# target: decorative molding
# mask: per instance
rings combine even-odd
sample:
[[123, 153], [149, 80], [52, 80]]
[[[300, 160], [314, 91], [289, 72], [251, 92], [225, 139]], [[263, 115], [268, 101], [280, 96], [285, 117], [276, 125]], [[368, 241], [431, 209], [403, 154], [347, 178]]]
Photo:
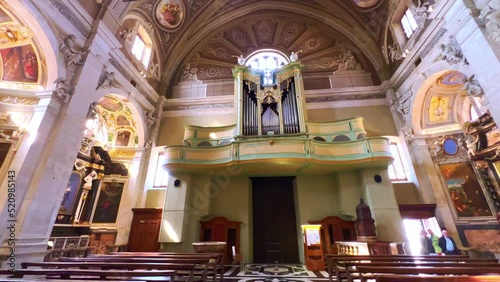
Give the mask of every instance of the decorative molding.
[[57, 0], [49, 0], [50, 3], [55, 7], [76, 29], [80, 31], [80, 33], [86, 37], [89, 35], [89, 31], [86, 27], [71, 11], [64, 3], [63, 5], [63, 1]]
[[127, 158], [131, 158], [135, 157], [136, 153], [137, 152], [133, 149], [129, 149], [115, 148], [110, 151], [109, 152], [110, 157]]
[[464, 56], [459, 44], [454, 37], [450, 37], [450, 40], [448, 44], [441, 44], [440, 46], [441, 50], [441, 54], [437, 58], [447, 62], [451, 65], [453, 65], [461, 63], [468, 64], [467, 60]]
[[247, 46], [248, 35], [245, 33], [235, 28], [233, 28], [231, 32], [232, 39], [239, 45], [242, 46]]
[[166, 104], [165, 110], [170, 111], [174, 111], [193, 110], [197, 110], [218, 109], [225, 109], [232, 108], [234, 107], [234, 103], [218, 103], [214, 104], [210, 104], [192, 105], [174, 105], [176, 106]]
[[61, 36], [61, 41], [59, 47], [60, 54], [62, 59], [66, 64], [66, 67], [70, 75], [73, 76], [75, 71], [76, 66], [83, 64], [86, 56], [89, 52], [78, 50], [76, 47], [76, 36], [73, 34], [65, 36]]
[[385, 99], [385, 94], [381, 93], [377, 94], [366, 94], [344, 95], [331, 95], [327, 96], [307, 97], [305, 99], [307, 104], [308, 103], [315, 103], [339, 101], [344, 101], [363, 100], [384, 99]]
[[325, 69], [332, 68], [339, 65], [339, 61], [337, 58], [329, 57], [324, 57], [311, 61], [307, 62], [305, 65], [306, 68], [313, 69]]
[[39, 103], [40, 99], [38, 98], [34, 98], [22, 97], [18, 96], [6, 95], [0, 94], [0, 103], [16, 104], [27, 105], [36, 105]]
[[211, 78], [218, 77], [232, 76], [231, 70], [226, 68], [212, 67], [208, 67], [210, 68], [204, 68], [200, 69], [199, 73], [200, 75], [204, 75]]
[[73, 86], [69, 80], [63, 78], [59, 78], [54, 82], [56, 85], [56, 87], [53, 93], [53, 94], [63, 102], [68, 104], [73, 94], [74, 87]]
[[424, 49], [421, 53], [420, 56], [421, 58], [425, 58], [428, 54], [435, 46], [441, 39], [443, 36], [447, 31], [447, 29], [443, 28], [441, 28], [438, 33], [434, 36], [430, 42]]
[[500, 41], [500, 0], [490, 0], [482, 7], [480, 16], [479, 17], [484, 23], [485, 28], [488, 34], [488, 37], [498, 44]]
[[283, 38], [284, 42], [290, 42], [297, 37], [299, 29], [299, 27], [297, 23], [293, 23], [285, 28], [283, 31]]
[[[465, 140], [465, 137], [463, 133], [457, 133], [455, 134], [449, 134], [435, 137], [431, 138], [426, 138], [425, 140], [429, 149], [430, 154], [435, 164], [445, 164], [454, 163], [465, 162], [469, 160], [468, 155], [468, 151], [464, 144]], [[458, 145], [458, 152], [454, 155], [447, 155], [444, 151], [442, 147], [443, 143], [446, 139], [452, 139], [456, 141]]]

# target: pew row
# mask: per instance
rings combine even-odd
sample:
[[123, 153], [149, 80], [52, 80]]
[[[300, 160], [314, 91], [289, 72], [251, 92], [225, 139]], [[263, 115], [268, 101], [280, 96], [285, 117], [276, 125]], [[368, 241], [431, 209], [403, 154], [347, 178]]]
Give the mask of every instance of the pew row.
[[365, 282], [369, 279], [374, 279], [380, 274], [392, 274], [415, 275], [420, 275], [424, 274], [433, 275], [500, 275], [500, 266], [494, 267], [436, 267], [386, 267], [364, 266], [360, 266], [356, 268], [359, 273], [359, 278], [361, 282]]
[[[196, 264], [194, 275], [196, 277], [212, 277], [212, 281], [216, 282], [218, 270], [219, 269], [218, 265], [210, 261], [211, 259], [207, 257], [203, 258], [180, 258], [158, 257], [144, 257], [122, 256], [98, 255], [82, 258], [62, 258], [60, 262], [73, 262], [82, 264], [91, 263], [123, 263], [162, 264]], [[177, 271], [181, 274], [186, 275], [181, 271]], [[221, 276], [223, 276], [223, 271], [221, 271]]]
[[441, 275], [429, 276], [420, 276], [398, 275], [381, 275], [376, 277], [376, 282], [403, 282], [401, 281], [408, 282], [496, 282], [500, 281], [500, 276], [480, 275], [482, 276], [445, 276]]
[[469, 262], [468, 262], [339, 262], [339, 266], [341, 266], [345, 269], [348, 282], [354, 281], [354, 279], [359, 278], [359, 274], [358, 267], [362, 266], [379, 267], [391, 267], [395, 268], [400, 267], [457, 267], [479, 267], [477, 268], [486, 267], [500, 267], [500, 264], [496, 263]]
[[118, 263], [114, 262], [87, 262], [83, 263], [77, 262], [24, 262], [20, 264], [22, 269], [34, 268], [41, 269], [97, 269], [105, 270], [116, 269], [133, 271], [136, 270], [169, 270], [176, 271], [175, 281], [192, 282], [207, 282], [207, 265], [203, 266], [199, 266], [199, 268], [203, 267], [202, 271], [199, 276], [195, 275], [195, 271], [197, 266], [196, 264], [164, 263], [126, 263], [122, 262]]
[[[111, 270], [89, 269], [17, 269], [15, 270], [0, 270], [0, 275], [12, 275], [9, 277], [18, 278], [22, 278], [25, 276], [44, 276], [48, 278], [70, 279], [74, 278], [87, 279], [97, 279], [101, 280], [111, 278], [111, 279], [124, 278], [133, 281], [175, 281], [176, 271], [166, 270], [136, 270], [132, 271], [126, 270]], [[31, 279], [26, 281], [32, 281]]]
[[497, 263], [499, 259], [472, 259], [467, 256], [437, 256], [433, 255], [423, 256], [401, 255], [376, 255], [368, 256], [364, 255], [360, 256], [344, 255], [333, 255], [331, 254], [326, 256], [327, 260], [327, 269], [329, 277], [329, 282], [333, 282], [333, 275], [335, 275], [338, 281], [342, 281], [343, 277], [347, 279], [347, 274], [344, 268], [338, 265], [341, 262], [357, 262], [361, 261], [372, 262], [415, 262], [419, 261], [434, 262], [466, 262], [489, 263]]

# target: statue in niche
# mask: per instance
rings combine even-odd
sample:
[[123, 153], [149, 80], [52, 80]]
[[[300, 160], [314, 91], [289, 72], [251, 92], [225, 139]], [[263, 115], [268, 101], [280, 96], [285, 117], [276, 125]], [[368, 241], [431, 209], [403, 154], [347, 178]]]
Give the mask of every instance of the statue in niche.
[[352, 51], [348, 50], [344, 53], [340, 54], [337, 60], [337, 61], [339, 65], [338, 70], [360, 70], [362, 69], [360, 64], [356, 61], [356, 59], [353, 54]]
[[66, 61], [66, 66], [71, 75], [73, 75], [77, 64], [82, 64], [84, 59], [87, 52], [77, 50], [75, 46], [76, 42], [76, 37], [73, 33], [62, 40], [59, 47], [62, 58], [65, 63]]
[[375, 221], [373, 220], [369, 206], [365, 204], [362, 198], [361, 198], [359, 203], [356, 208], [356, 212], [357, 218], [355, 223], [355, 227], [358, 238], [358, 241], [363, 241], [376, 239], [376, 234]]

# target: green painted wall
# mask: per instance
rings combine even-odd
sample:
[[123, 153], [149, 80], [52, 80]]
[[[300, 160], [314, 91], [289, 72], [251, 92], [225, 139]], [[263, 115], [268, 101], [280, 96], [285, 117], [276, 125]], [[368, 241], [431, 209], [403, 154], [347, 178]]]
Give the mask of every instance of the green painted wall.
[[253, 261], [253, 246], [251, 240], [250, 240], [253, 236], [251, 225], [251, 217], [252, 213], [251, 202], [251, 181], [246, 177], [231, 177], [227, 183], [227, 185], [216, 185], [220, 192], [212, 199], [209, 219], [215, 217], [222, 216], [231, 221], [241, 221], [240, 236], [240, 253], [242, 254], [245, 261]]
[[337, 199], [337, 188], [335, 184], [335, 179], [334, 175], [326, 175], [304, 176], [300, 175], [296, 177], [294, 190], [296, 215], [297, 224], [298, 240], [297, 245], [299, 249], [299, 257], [302, 263], [304, 263], [304, 243], [302, 234], [301, 225], [307, 224], [311, 221], [321, 220], [327, 216], [338, 215], [339, 211]]
[[369, 106], [365, 107], [334, 108], [326, 109], [313, 109], [307, 111], [309, 122], [324, 122], [340, 120], [359, 116], [364, 118], [364, 126], [368, 136], [371, 137], [389, 135], [399, 136], [398, 135], [390, 110], [387, 106]]

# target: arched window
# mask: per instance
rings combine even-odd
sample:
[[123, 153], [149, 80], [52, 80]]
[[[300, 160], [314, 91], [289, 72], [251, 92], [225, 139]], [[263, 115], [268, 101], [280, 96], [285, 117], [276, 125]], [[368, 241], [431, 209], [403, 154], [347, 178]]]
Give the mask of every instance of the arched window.
[[138, 61], [142, 63], [143, 67], [147, 70], [149, 65], [150, 60], [152, 51], [152, 41], [149, 35], [146, 31], [142, 25], [139, 25], [136, 36], [133, 42], [131, 52]]
[[272, 85], [274, 82], [273, 71], [274, 71], [289, 63], [289, 60], [283, 54], [278, 51], [268, 49], [259, 51], [250, 56], [246, 61], [245, 65], [250, 68], [256, 71], [263, 73], [263, 77], [262, 81], [263, 85]]

